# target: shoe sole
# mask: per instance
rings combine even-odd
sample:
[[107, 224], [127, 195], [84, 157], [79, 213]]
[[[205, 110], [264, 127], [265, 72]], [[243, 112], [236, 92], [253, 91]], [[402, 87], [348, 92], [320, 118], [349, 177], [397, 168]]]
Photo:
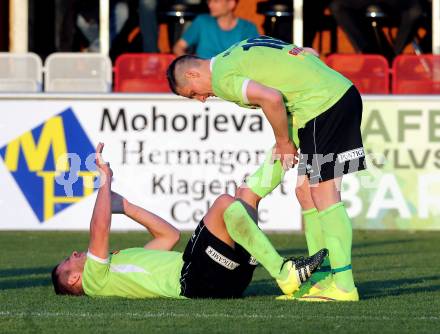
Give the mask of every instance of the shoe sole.
[[340, 299], [322, 296], [316, 295], [312, 295], [308, 296], [304, 296], [300, 298], [297, 298], [297, 300], [309, 302], [357, 302], [359, 301], [359, 297], [358, 296], [352, 299]]
[[304, 297], [298, 298], [295, 300], [306, 302], [357, 302], [360, 300], [343, 300], [326, 297], [320, 296], [322, 297], [316, 296], [312, 296], [308, 297]]

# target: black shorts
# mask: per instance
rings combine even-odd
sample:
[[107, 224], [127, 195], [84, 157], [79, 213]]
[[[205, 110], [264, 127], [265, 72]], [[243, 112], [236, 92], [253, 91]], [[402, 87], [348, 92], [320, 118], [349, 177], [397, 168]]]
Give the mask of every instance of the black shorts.
[[307, 175], [311, 184], [322, 182], [336, 178], [349, 173], [359, 171], [366, 168], [365, 161], [365, 154], [363, 146], [360, 128], [362, 119], [362, 102], [361, 97], [355, 86], [351, 86], [339, 101], [329, 109], [320, 115], [306, 123], [306, 126], [298, 131], [300, 143], [300, 157], [298, 167], [298, 175]]
[[240, 298], [252, 279], [253, 273], [257, 263], [240, 245], [236, 244], [234, 249], [229, 246], [209, 232], [202, 220], [199, 224], [186, 247], [183, 256], [184, 264], [181, 273], [180, 284], [181, 282], [181, 295], [190, 298]]

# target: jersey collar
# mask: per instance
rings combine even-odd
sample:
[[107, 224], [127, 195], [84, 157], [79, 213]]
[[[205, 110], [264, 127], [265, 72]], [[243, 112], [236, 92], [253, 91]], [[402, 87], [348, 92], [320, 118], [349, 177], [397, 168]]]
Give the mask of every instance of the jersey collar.
[[213, 66], [213, 65], [215, 61], [215, 57], [212, 57], [210, 61], [210, 70], [212, 74]]

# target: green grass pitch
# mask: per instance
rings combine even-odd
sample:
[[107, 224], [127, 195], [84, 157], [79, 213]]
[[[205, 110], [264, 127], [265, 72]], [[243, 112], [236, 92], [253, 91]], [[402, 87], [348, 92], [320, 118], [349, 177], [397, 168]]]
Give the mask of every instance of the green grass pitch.
[[[50, 281], [50, 270], [56, 262], [69, 254], [72, 249], [83, 250], [87, 248], [88, 233], [81, 232], [0, 232], [0, 333], [85, 333], [238, 333], [375, 333], [440, 333], [440, 232], [376, 232], [354, 231], [353, 260], [354, 274], [362, 300], [357, 303], [304, 303], [292, 301], [277, 301], [273, 298], [280, 293], [275, 284], [261, 267], [257, 268], [253, 281], [247, 290], [245, 299], [235, 300], [155, 300], [95, 299], [83, 297], [62, 297], [54, 295]], [[303, 234], [272, 234], [270, 238], [283, 255], [304, 255], [306, 249]], [[111, 241], [112, 250], [143, 245], [148, 237], [145, 233], [113, 233]], [[188, 238], [185, 233], [177, 249], [182, 250]]]

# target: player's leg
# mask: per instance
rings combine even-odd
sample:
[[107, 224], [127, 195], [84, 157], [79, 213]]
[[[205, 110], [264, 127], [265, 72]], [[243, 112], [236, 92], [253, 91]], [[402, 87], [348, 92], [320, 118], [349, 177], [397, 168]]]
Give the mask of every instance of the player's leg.
[[[232, 247], [234, 246], [234, 241], [238, 243], [242, 246], [264, 266], [274, 278], [285, 278], [286, 274], [279, 273], [285, 259], [280, 256], [266, 236], [258, 227], [258, 213], [257, 209], [259, 201], [276, 187], [281, 181], [284, 174], [282, 167], [279, 160], [272, 164], [267, 158], [265, 163], [253, 174], [248, 178], [247, 183], [238, 188], [236, 194], [235, 198], [228, 195], [221, 195], [210, 208], [204, 219], [204, 222], [209, 231], [218, 238]], [[250, 184], [253, 190], [249, 188], [248, 184]], [[258, 192], [261, 196], [257, 195]]]
[[232, 196], [224, 194], [218, 197], [214, 202], [204, 217], [195, 230], [184, 250], [183, 257], [184, 262], [181, 273], [181, 294], [189, 298], [236, 298], [241, 296], [251, 280], [255, 264], [251, 265], [245, 255], [243, 255], [242, 250], [232, 239], [229, 235], [222, 217], [225, 210], [234, 200]]
[[[308, 178], [304, 175], [298, 175], [296, 188], [295, 190], [297, 198], [301, 206], [305, 230], [305, 234], [309, 255], [314, 254], [321, 249], [326, 247], [321, 222], [319, 218], [319, 213], [312, 198]], [[295, 297], [300, 297], [306, 294], [313, 293], [326, 288], [331, 282], [331, 270], [329, 257], [326, 257], [323, 262], [320, 268], [315, 272], [307, 283], [301, 286], [301, 289], [295, 293]]]
[[305, 233], [309, 254], [313, 254], [320, 249], [325, 248], [325, 243], [322, 232], [322, 227], [318, 217], [318, 210], [316, 209], [314, 201], [313, 201], [310, 189], [310, 185], [308, 179], [305, 175], [299, 175], [297, 179], [297, 185], [295, 190], [297, 198], [301, 206], [304, 221], [305, 229]]
[[340, 190], [342, 177], [336, 177], [336, 178], [321, 182], [318, 183], [310, 187], [309, 184], [311, 197], [318, 211], [320, 212], [333, 205], [341, 201], [341, 192]]
[[327, 194], [332, 194], [335, 198], [339, 192], [341, 181], [341, 177], [335, 179], [322, 182], [311, 188], [311, 192], [319, 211], [319, 219], [322, 223], [322, 230], [326, 246], [329, 250], [329, 256], [332, 273], [332, 282], [329, 287], [323, 290], [311, 293], [302, 297], [301, 300], [312, 301], [355, 301], [359, 300], [358, 293], [354, 283], [351, 261], [352, 237], [352, 227], [351, 222], [344, 205], [342, 201], [335, 199], [332, 204], [328, 199]]
[[230, 204], [234, 202], [234, 197], [224, 194], [217, 198], [209, 209], [203, 220], [206, 227], [213, 235], [222, 241], [226, 244], [233, 248], [235, 247], [235, 243], [229, 234], [224, 221], [223, 216], [224, 212]]
[[320, 265], [327, 254], [327, 250], [321, 250], [312, 256], [303, 260], [289, 259], [286, 260], [281, 257], [265, 234], [260, 230], [257, 224], [258, 220], [258, 216], [257, 209], [242, 199], [244, 198], [251, 199], [251, 203], [258, 203], [259, 199], [251, 198], [256, 196], [249, 188], [242, 188], [238, 193], [236, 199], [226, 210], [223, 216], [228, 232], [233, 240], [239, 244], [261, 264], [277, 282], [279, 286], [284, 293], [289, 295], [296, 291], [301, 284], [307, 280]]
[[[326, 247], [323, 236], [321, 223], [318, 217], [318, 211], [311, 195], [309, 180], [308, 181], [306, 164], [302, 156], [299, 161], [298, 170], [297, 182], [295, 190], [296, 196], [302, 209], [302, 213], [309, 256], [310, 255], [314, 254], [321, 249]], [[312, 286], [319, 288], [325, 287], [328, 283], [324, 283], [322, 280], [329, 276], [330, 270], [330, 263], [328, 257], [326, 257], [321, 266], [312, 276], [307, 285], [303, 285], [300, 290], [295, 295], [300, 296], [311, 291]], [[298, 131], [291, 123], [292, 119], [289, 117], [289, 132], [293, 141], [299, 146], [299, 137], [302, 131]], [[318, 282], [321, 282], [321, 286], [319, 286]], [[303, 138], [303, 140], [307, 140], [307, 138]]]
[[295, 193], [299, 203], [303, 211], [304, 212], [316, 209], [311, 194], [310, 187], [308, 179], [306, 175], [298, 175], [297, 180], [296, 188], [295, 189]]
[[235, 200], [228, 206], [223, 215], [224, 222], [230, 237], [247, 250], [259, 262], [260, 262], [271, 275], [273, 277], [277, 279], [284, 278], [286, 272], [280, 273], [284, 260], [275, 249], [270, 241], [264, 233], [258, 228], [258, 217], [257, 204], [261, 198], [249, 189], [244, 187], [238, 189]]
[[272, 161], [272, 149], [266, 153], [266, 157], [262, 166], [246, 180], [246, 183], [237, 189], [235, 199], [227, 208], [222, 216], [228, 232], [232, 239], [242, 246], [264, 266], [271, 276], [277, 279], [285, 279], [288, 271], [280, 272], [283, 265], [284, 259], [280, 256], [264, 233], [258, 227], [258, 213], [257, 209], [259, 201], [268, 194], [280, 184], [284, 175], [284, 171], [279, 161]]
[[358, 300], [358, 295], [353, 280], [351, 265], [352, 226], [344, 205], [341, 201], [340, 190], [342, 175], [366, 168], [360, 128], [362, 116], [362, 102], [359, 94], [353, 85], [336, 104], [327, 111], [311, 121], [307, 123], [301, 134], [301, 150], [308, 156], [304, 159], [310, 186], [311, 195], [316, 208], [319, 212], [318, 216], [322, 226], [322, 230], [326, 246], [329, 251], [330, 262], [333, 275], [333, 282], [330, 287], [320, 292], [318, 300]]
[[[233, 247], [234, 243], [229, 233], [227, 228], [235, 234], [235, 221], [225, 223], [223, 217], [225, 210], [236, 200], [242, 203], [242, 214], [248, 217], [248, 221], [252, 222], [252, 225], [258, 225], [258, 212], [257, 210], [260, 200], [268, 194], [280, 184], [284, 175], [284, 171], [279, 161], [271, 162], [271, 154], [272, 150], [267, 152], [265, 161], [261, 167], [245, 181], [247, 182], [239, 187], [236, 192], [235, 197], [225, 194], [218, 197], [208, 211], [204, 218], [204, 223], [211, 233], [227, 244]], [[225, 224], [229, 224], [228, 228]]]
[[267, 237], [258, 227], [258, 216], [257, 207], [259, 200], [268, 194], [281, 182], [284, 172], [279, 161], [272, 162], [270, 154], [262, 166], [247, 180], [247, 184], [239, 188], [236, 195], [236, 200], [230, 204], [223, 215], [226, 227], [231, 238], [247, 250], [277, 281], [279, 286], [286, 294], [290, 294], [294, 292], [302, 282], [309, 278], [313, 271], [315, 271], [320, 264], [326, 252], [321, 252], [317, 255], [307, 259], [303, 263], [292, 261], [285, 262], [275, 249]]
[[352, 227], [350, 219], [343, 203], [340, 198], [341, 177], [323, 182], [311, 188], [312, 197], [318, 208], [319, 212], [319, 218], [322, 222], [323, 232], [325, 243], [330, 250], [330, 259], [333, 275], [334, 282], [338, 288], [346, 292], [352, 291], [355, 287], [352, 273], [351, 264], [352, 232]]
[[[221, 298], [228, 297], [239, 297], [251, 281], [254, 269], [257, 264], [256, 259], [242, 246], [234, 241], [230, 235], [223, 217], [226, 210], [237, 199], [225, 193], [216, 199], [199, 225], [188, 243], [183, 256], [184, 262], [181, 278], [182, 294], [190, 298], [211, 297]], [[240, 188], [236, 193], [247, 201], [245, 207], [252, 207], [252, 212], [256, 210], [260, 197], [249, 190]], [[276, 257], [280, 259], [277, 271], [281, 268], [283, 260], [276, 252]], [[256, 217], [252, 224], [256, 229]]]

